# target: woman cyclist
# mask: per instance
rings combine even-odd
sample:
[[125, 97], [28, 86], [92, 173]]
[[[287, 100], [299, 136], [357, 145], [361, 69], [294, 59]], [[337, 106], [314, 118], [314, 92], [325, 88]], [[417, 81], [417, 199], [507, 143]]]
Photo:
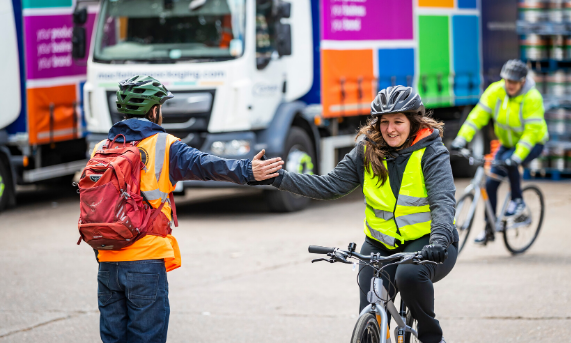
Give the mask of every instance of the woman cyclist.
[[[494, 130], [501, 144], [495, 156], [495, 160], [503, 161], [506, 165], [501, 167], [493, 166], [486, 182], [486, 188], [492, 208], [495, 212], [497, 204], [497, 191], [502, 180], [507, 176], [509, 180], [511, 189], [511, 201], [506, 212], [505, 216], [517, 220], [525, 211], [526, 206], [522, 198], [522, 191], [520, 181], [519, 164], [525, 165], [540, 155], [548, 138], [548, 132], [545, 120], [542, 96], [535, 87], [534, 79], [527, 77], [528, 70], [525, 64], [518, 60], [509, 60], [503, 66], [500, 74], [502, 80], [491, 84], [482, 95], [478, 104], [469, 115], [452, 144], [451, 149], [458, 150], [464, 148], [471, 140], [477, 131], [487, 124], [492, 117], [494, 121]], [[494, 241], [494, 233], [490, 225], [486, 224], [485, 230], [480, 233], [474, 242], [485, 245], [489, 241]]]
[[[282, 190], [317, 199], [335, 199], [353, 192], [358, 186], [362, 186], [366, 204], [364, 225], [365, 241], [361, 249], [361, 254], [380, 253], [385, 256], [400, 252], [412, 252], [421, 251], [425, 257], [441, 264], [413, 265], [399, 265], [386, 268], [389, 275], [384, 277], [384, 286], [394, 297], [396, 288], [418, 322], [418, 339], [425, 343], [444, 342], [439, 321], [435, 319], [433, 283], [442, 279], [453, 269], [457, 258], [458, 234], [453, 223], [455, 211], [455, 188], [447, 150], [441, 140], [443, 124], [425, 115], [425, 108], [419, 95], [410, 87], [394, 86], [380, 91], [371, 105], [372, 118], [359, 130], [358, 137], [366, 137], [328, 174], [323, 176], [289, 173], [282, 169], [272, 185]], [[367, 288], [373, 276], [373, 268], [361, 266], [358, 284]], [[360, 310], [369, 305], [365, 293], [360, 293]]]

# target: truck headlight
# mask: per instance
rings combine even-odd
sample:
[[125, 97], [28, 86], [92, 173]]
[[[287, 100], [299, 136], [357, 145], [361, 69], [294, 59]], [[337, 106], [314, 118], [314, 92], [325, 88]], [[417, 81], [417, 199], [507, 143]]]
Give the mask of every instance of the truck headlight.
[[244, 155], [250, 152], [250, 142], [246, 140], [234, 140], [230, 141], [216, 141], [212, 143], [210, 150], [216, 155], [227, 156]]

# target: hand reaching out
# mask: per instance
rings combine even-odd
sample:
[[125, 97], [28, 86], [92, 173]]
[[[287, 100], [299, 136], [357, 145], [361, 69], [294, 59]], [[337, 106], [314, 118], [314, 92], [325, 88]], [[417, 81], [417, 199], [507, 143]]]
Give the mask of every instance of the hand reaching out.
[[262, 149], [252, 160], [252, 170], [256, 181], [261, 181], [272, 178], [276, 177], [280, 174], [276, 173], [281, 169], [284, 162], [280, 157], [278, 157], [266, 160], [261, 159], [265, 153], [265, 149]]

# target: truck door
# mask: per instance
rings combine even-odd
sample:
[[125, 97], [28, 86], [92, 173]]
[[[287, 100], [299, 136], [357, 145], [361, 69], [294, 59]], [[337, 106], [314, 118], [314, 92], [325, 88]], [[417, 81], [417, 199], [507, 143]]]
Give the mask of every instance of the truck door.
[[282, 101], [283, 97], [282, 89], [283, 91], [286, 70], [284, 61], [279, 56], [277, 49], [277, 41], [276, 24], [279, 20], [275, 6], [276, 2], [271, 0], [257, 0], [256, 5], [255, 22], [256, 66], [252, 80], [252, 107], [251, 111], [252, 115], [251, 119], [252, 129], [263, 128], [271, 121], [278, 106]]

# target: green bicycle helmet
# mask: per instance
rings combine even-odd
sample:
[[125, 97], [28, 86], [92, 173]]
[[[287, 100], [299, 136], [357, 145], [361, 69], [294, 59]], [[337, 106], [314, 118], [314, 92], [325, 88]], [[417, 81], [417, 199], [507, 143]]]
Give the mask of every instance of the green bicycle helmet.
[[137, 75], [119, 82], [119, 89], [117, 92], [117, 98], [116, 103], [118, 112], [135, 116], [145, 116], [152, 107], [156, 105], [162, 105], [165, 101], [174, 98], [173, 94], [165, 88], [166, 87], [153, 77]]

